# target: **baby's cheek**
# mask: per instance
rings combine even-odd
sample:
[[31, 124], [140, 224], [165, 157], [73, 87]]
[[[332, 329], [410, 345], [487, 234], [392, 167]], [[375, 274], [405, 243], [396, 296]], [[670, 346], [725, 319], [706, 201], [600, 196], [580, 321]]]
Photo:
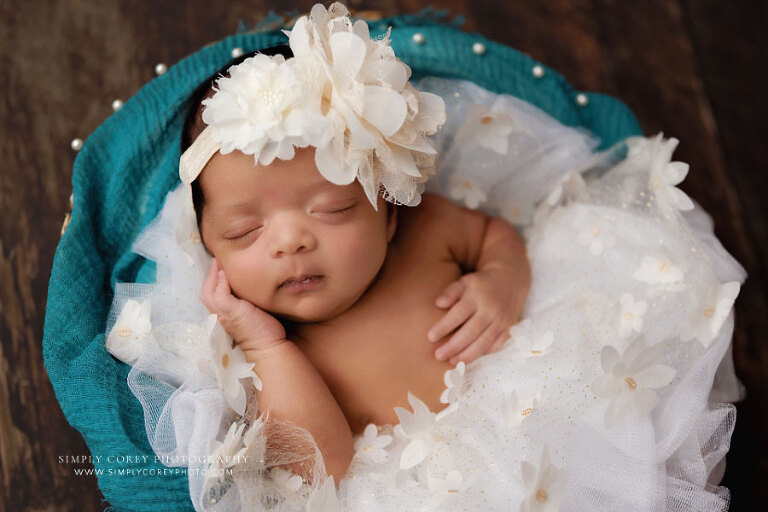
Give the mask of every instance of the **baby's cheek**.
[[235, 295], [250, 302], [259, 307], [265, 306], [269, 296], [269, 292], [268, 288], [275, 278], [267, 275], [263, 272], [264, 266], [260, 264], [257, 258], [245, 252], [231, 258], [230, 263], [230, 268], [227, 272], [227, 276], [232, 290]]
[[346, 248], [347, 268], [359, 275], [362, 280], [368, 281], [374, 277], [381, 267], [386, 257], [388, 245], [385, 237], [379, 236], [378, 231], [374, 237], [370, 231], [365, 233], [359, 233], [352, 240]]

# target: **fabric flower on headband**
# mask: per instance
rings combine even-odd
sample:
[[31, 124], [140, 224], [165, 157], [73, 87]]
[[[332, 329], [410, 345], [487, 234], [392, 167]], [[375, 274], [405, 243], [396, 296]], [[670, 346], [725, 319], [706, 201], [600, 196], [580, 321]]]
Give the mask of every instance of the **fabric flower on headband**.
[[269, 165], [275, 158], [292, 159], [295, 147], [314, 146], [317, 169], [328, 181], [341, 186], [358, 179], [375, 209], [379, 192], [390, 202], [412, 206], [419, 204], [426, 179], [434, 170], [435, 150], [427, 139], [445, 122], [445, 106], [441, 96], [417, 90], [408, 83], [411, 69], [396, 57], [390, 45], [390, 29], [381, 39], [371, 40], [366, 22], [362, 20], [351, 22], [347, 8], [337, 1], [327, 9], [321, 4], [314, 5], [309, 16], [301, 16], [290, 31], [285, 30], [294, 57], [256, 55], [228, 69], [229, 76], [218, 79], [215, 95], [203, 101], [203, 120], [208, 126], [180, 159], [180, 176], [185, 185], [193, 182], [216, 151], [226, 154], [234, 150], [254, 155], [254, 164]]
[[268, 166], [274, 158], [291, 159], [294, 155], [294, 146], [305, 147], [308, 143], [303, 131], [313, 128], [322, 133], [324, 118], [313, 113], [308, 106], [302, 103], [303, 88], [293, 68], [294, 60], [285, 61], [282, 55], [272, 57], [258, 54], [229, 69], [230, 78], [219, 79], [217, 93], [201, 102], [207, 106], [202, 113], [203, 122], [212, 127], [214, 139], [221, 142], [221, 153], [226, 154], [238, 149], [244, 153], [254, 155], [256, 161]]

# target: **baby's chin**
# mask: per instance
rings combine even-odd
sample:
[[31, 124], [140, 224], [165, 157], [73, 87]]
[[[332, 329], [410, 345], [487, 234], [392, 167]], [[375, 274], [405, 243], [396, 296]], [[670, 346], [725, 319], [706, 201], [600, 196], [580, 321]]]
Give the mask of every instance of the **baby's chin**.
[[312, 297], [297, 299], [294, 303], [273, 309], [265, 308], [261, 308], [280, 319], [296, 323], [316, 323], [330, 320], [350, 309], [357, 301], [362, 293], [356, 293], [352, 296], [346, 297], [342, 300], [331, 300], [326, 296], [319, 295]]
[[288, 308], [281, 308], [274, 310], [270, 310], [266, 308], [262, 308], [282, 321], [289, 321], [295, 323], [316, 323], [329, 320], [337, 316], [347, 310], [353, 304], [330, 304], [326, 301], [319, 300], [315, 301], [305, 301]]

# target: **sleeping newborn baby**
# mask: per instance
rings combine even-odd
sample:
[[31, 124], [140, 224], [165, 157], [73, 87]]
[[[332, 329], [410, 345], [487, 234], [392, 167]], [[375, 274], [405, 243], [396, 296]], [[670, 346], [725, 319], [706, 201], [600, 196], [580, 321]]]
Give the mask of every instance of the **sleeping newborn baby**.
[[409, 390], [436, 412], [446, 407], [439, 399], [444, 387], [443, 374], [459, 361], [467, 363], [501, 346], [509, 337], [508, 328], [517, 320], [530, 284], [530, 271], [522, 241], [506, 221], [457, 206], [443, 197], [426, 193], [418, 207], [394, 206], [380, 197], [376, 211], [357, 182], [340, 187], [321, 177], [314, 163], [314, 147], [300, 148], [292, 160], [276, 160], [268, 166], [254, 166], [253, 158], [238, 151], [213, 156], [198, 179], [204, 201], [199, 206], [201, 239], [214, 258], [200, 298], [242, 349], [264, 384], [258, 397], [260, 410], [275, 418], [289, 420], [311, 432], [322, 453], [328, 473], [340, 481], [352, 457], [352, 434], [360, 434], [368, 424], [398, 424], [393, 407], [406, 405]]
[[[343, 7], [318, 5], [290, 31], [290, 47], [274, 47], [225, 66], [215, 86], [206, 79], [192, 95], [183, 131], [178, 188], [169, 192], [162, 210], [135, 242], [134, 251], [157, 264], [140, 266], [135, 283], [118, 283], [106, 349], [132, 366], [126, 382], [143, 407], [147, 438], [155, 452], [190, 470], [183, 480], [196, 511], [234, 512], [239, 510], [392, 512], [396, 510], [489, 511], [585, 510], [728, 510], [727, 490], [716, 486], [732, 429], [738, 387], [728, 353], [734, 324], [732, 308], [745, 273], [718, 242], [708, 216], [678, 187], [689, 167], [672, 159], [677, 139], [629, 137], [600, 152], [594, 134], [566, 125], [521, 98], [489, 91], [469, 81], [427, 76], [415, 88], [407, 81], [411, 72], [395, 59], [386, 38], [370, 40], [365, 22], [347, 20]], [[316, 131], [315, 107], [331, 123]], [[435, 149], [425, 139], [435, 133]]]

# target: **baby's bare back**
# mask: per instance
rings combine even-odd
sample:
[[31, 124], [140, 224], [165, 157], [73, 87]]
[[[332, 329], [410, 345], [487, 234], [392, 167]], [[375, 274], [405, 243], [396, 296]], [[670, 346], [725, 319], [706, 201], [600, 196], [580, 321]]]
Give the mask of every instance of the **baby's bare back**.
[[397, 424], [399, 420], [392, 409], [397, 406], [409, 408], [407, 392], [412, 392], [435, 412], [444, 408], [439, 399], [444, 386], [443, 374], [454, 366], [436, 360], [434, 353], [438, 345], [427, 340], [427, 332], [446, 312], [435, 306], [435, 299], [447, 285], [461, 276], [461, 269], [450, 253], [446, 241], [433, 226], [441, 220], [434, 217], [435, 208], [414, 208], [400, 207], [397, 232], [389, 246], [386, 260], [376, 281], [356, 304], [342, 314], [326, 322], [301, 325], [290, 337], [320, 373], [337, 401], [354, 433], [361, 433], [367, 424]]

